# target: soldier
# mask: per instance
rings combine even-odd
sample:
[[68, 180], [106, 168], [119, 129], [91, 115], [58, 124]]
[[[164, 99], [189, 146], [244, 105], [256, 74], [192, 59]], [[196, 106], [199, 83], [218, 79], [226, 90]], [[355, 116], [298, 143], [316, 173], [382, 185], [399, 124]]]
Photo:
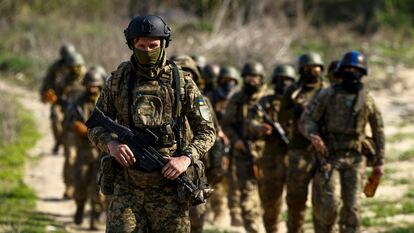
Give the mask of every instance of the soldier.
[[61, 46], [60, 51], [60, 58], [53, 63], [49, 68], [42, 82], [40, 92], [42, 103], [51, 103], [51, 113], [50, 117], [52, 130], [55, 142], [52, 152], [56, 155], [61, 144], [63, 114], [62, 110], [56, 102], [57, 99], [56, 94], [56, 86], [59, 81], [66, 71], [66, 60], [68, 59], [76, 53], [75, 47], [71, 44], [68, 43]]
[[[200, 73], [194, 60], [190, 56], [182, 55], [178, 55], [180, 56], [175, 56], [173, 60], [177, 65], [181, 67], [183, 71], [188, 72], [192, 79], [200, 89], [204, 82], [203, 78]], [[205, 203], [198, 205], [190, 208], [190, 212], [191, 232], [194, 233], [200, 233], [202, 232], [205, 219], [206, 208]], [[214, 126], [217, 132], [219, 127], [218, 122], [213, 112], [212, 113], [212, 108], [209, 100], [203, 96], [205, 98], [206, 102], [209, 107], [212, 114]], [[209, 171], [208, 164], [209, 156], [204, 156], [202, 161], [206, 166], [206, 174], [209, 178]], [[191, 140], [192, 135], [188, 135], [189, 139]]]
[[292, 124], [292, 133], [288, 151], [289, 165], [287, 175], [287, 193], [286, 197], [288, 209], [288, 214], [287, 227], [289, 233], [299, 233], [303, 232], [303, 226], [305, 218], [306, 203], [308, 192], [308, 186], [313, 176], [315, 168], [315, 160], [312, 153], [308, 148], [311, 142], [301, 134], [298, 129], [298, 123], [303, 110], [316, 93], [322, 88], [322, 75], [324, 67], [320, 55], [315, 53], [309, 53], [300, 56], [298, 63], [300, 77], [299, 81], [288, 88], [282, 99], [280, 109], [278, 116], [280, 124]]
[[97, 230], [96, 222], [104, 209], [104, 196], [98, 192], [98, 187], [96, 182], [99, 166], [99, 155], [98, 151], [89, 141], [87, 137], [87, 129], [85, 122], [91, 114], [94, 108], [104, 83], [104, 78], [103, 73], [93, 67], [87, 72], [83, 80], [86, 91], [73, 102], [68, 108], [65, 114], [65, 119], [64, 123], [68, 128], [73, 130], [76, 135], [75, 139], [76, 155], [74, 166], [74, 185], [75, 189], [74, 194], [74, 198], [77, 207], [74, 219], [75, 224], [81, 224], [83, 220], [83, 214], [85, 205], [88, 199], [91, 201], [90, 228], [92, 230]]
[[259, 141], [251, 137], [249, 130], [249, 109], [263, 96], [265, 91], [264, 76], [264, 68], [262, 64], [255, 62], [245, 64], [242, 70], [242, 75], [244, 83], [243, 89], [232, 96], [227, 107], [223, 120], [223, 127], [226, 134], [231, 140], [232, 148], [231, 152], [235, 162], [237, 182], [237, 187], [241, 193], [240, 198], [240, 203], [242, 211], [243, 224], [247, 232], [258, 232], [260, 227], [260, 203], [257, 182], [258, 174], [256, 161], [259, 157], [262, 151], [264, 145], [263, 141]]
[[202, 74], [205, 80], [205, 84], [204, 93], [207, 95], [209, 95], [209, 93], [215, 90], [217, 86], [217, 81], [220, 71], [220, 66], [216, 64], [207, 64], [203, 69]]
[[[82, 81], [86, 70], [85, 63], [81, 54], [75, 54], [66, 61], [67, 73], [61, 78], [59, 82], [56, 86], [57, 103], [64, 113], [66, 113], [67, 108], [80, 94], [84, 92], [84, 86], [82, 85]], [[65, 190], [63, 196], [65, 199], [73, 197], [74, 187], [73, 172], [76, 155], [76, 150], [74, 142], [75, 137], [74, 133], [71, 129], [64, 127], [62, 134], [62, 142], [64, 149], [64, 153], [65, 159], [64, 164], [63, 175], [65, 186]]]
[[360, 202], [361, 190], [365, 169], [365, 157], [361, 154], [362, 142], [366, 136], [365, 127], [369, 123], [377, 151], [374, 166], [374, 173], [381, 175], [383, 171], [384, 141], [384, 133], [382, 117], [374, 102], [373, 98], [364, 85], [362, 79], [367, 73], [366, 57], [355, 50], [344, 54], [338, 65], [337, 76], [343, 80], [339, 83], [321, 91], [312, 102], [303, 117], [303, 133], [311, 141], [314, 148], [319, 154], [318, 158], [319, 168], [314, 178], [312, 201], [315, 232], [326, 233], [336, 232], [334, 228], [339, 202], [337, 195], [337, 184], [341, 184], [341, 198], [342, 202], [339, 223], [339, 233], [351, 233], [360, 232]]
[[[223, 164], [220, 174], [217, 170], [210, 173], [215, 177], [208, 177], [213, 183], [215, 191], [210, 200], [211, 205], [210, 206], [213, 213], [213, 222], [223, 218], [225, 206], [224, 200], [226, 195], [225, 182], [228, 186], [227, 195], [231, 218], [231, 225], [236, 226], [242, 226], [243, 223], [241, 215], [240, 200], [240, 192], [237, 187], [237, 183], [235, 166], [235, 162], [227, 156], [223, 156], [223, 153], [229, 153], [224, 150], [229, 150], [230, 144], [228, 138], [221, 129], [218, 133], [218, 139], [209, 152], [209, 158], [221, 158], [221, 162], [217, 159], [212, 159], [213, 161], [217, 161], [216, 164]], [[223, 117], [224, 113], [227, 108], [230, 99], [237, 89], [237, 86], [241, 81], [240, 75], [236, 68], [229, 66], [223, 66], [220, 70], [217, 82], [217, 88], [207, 94], [212, 103], [214, 111], [221, 126], [223, 123]], [[221, 173], [229, 169], [227, 175]], [[224, 178], [224, 183], [219, 181]]]
[[[287, 154], [287, 142], [282, 139], [271, 125], [263, 120], [263, 115], [267, 114], [272, 121], [277, 123], [280, 106], [283, 95], [288, 87], [296, 81], [296, 76], [294, 68], [289, 65], [278, 65], [273, 71], [271, 84], [274, 84], [274, 93], [263, 97], [259, 102], [260, 108], [255, 107], [255, 116], [252, 117], [252, 121], [255, 126], [257, 137], [264, 138], [266, 142], [262, 157], [259, 161], [261, 176], [259, 184], [259, 191], [262, 205], [264, 210], [263, 217], [263, 221], [267, 233], [276, 233], [278, 229], [278, 219], [282, 205], [282, 195], [286, 181], [287, 163], [288, 159]], [[285, 124], [283, 133], [286, 138], [286, 132], [289, 131], [290, 124]]]
[[[96, 126], [88, 129], [88, 135], [92, 142], [101, 150], [111, 155], [119, 164], [115, 167], [114, 188], [108, 211], [106, 232], [189, 232], [190, 228], [189, 215], [189, 201], [181, 191], [181, 187], [172, 181], [186, 171], [189, 166], [199, 166], [199, 161], [212, 145], [215, 139], [215, 132], [210, 112], [200, 92], [190, 76], [186, 75], [173, 64], [166, 60], [166, 50], [170, 41], [170, 29], [159, 16], [140, 16], [133, 19], [124, 32], [129, 47], [133, 52], [130, 61], [121, 63], [108, 80], [98, 100], [96, 107], [109, 117], [132, 130], [138, 135], [149, 129], [158, 137], [158, 143], [153, 148], [170, 161], [164, 166], [151, 172], [140, 166], [140, 160], [127, 145], [122, 143], [102, 126]], [[188, 128], [180, 126], [179, 122], [188, 120], [193, 136], [191, 142], [180, 136], [185, 135]]]

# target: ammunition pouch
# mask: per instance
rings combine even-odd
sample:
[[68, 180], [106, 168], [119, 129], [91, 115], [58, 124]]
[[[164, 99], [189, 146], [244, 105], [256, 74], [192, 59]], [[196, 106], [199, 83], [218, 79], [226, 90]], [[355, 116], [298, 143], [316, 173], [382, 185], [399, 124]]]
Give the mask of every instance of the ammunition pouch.
[[99, 175], [98, 176], [98, 183], [97, 181], [100, 191], [105, 195], [112, 195], [114, 192], [114, 184], [116, 173], [116, 161], [114, 158], [107, 154], [105, 154], [101, 159]]
[[205, 168], [203, 163], [199, 159], [192, 164], [187, 168], [186, 174], [189, 180], [193, 182], [197, 189], [194, 193], [189, 193], [185, 190], [183, 186], [177, 186], [178, 196], [181, 201], [185, 202], [189, 201], [191, 206], [195, 206], [200, 204], [205, 203], [206, 199], [210, 197], [213, 191], [210, 187], [207, 181], [207, 178], [205, 174]]

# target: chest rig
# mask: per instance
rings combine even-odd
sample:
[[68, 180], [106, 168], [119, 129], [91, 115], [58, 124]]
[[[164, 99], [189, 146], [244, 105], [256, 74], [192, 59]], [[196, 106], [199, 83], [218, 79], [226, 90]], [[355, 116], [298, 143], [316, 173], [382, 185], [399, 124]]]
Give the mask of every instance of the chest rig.
[[134, 72], [130, 71], [123, 81], [128, 87], [127, 92], [122, 95], [125, 99], [121, 100], [124, 105], [121, 109], [128, 109], [128, 118], [122, 118], [128, 122], [121, 122], [137, 134], [147, 129], [151, 130], [159, 139], [152, 145], [157, 148], [168, 148], [175, 150], [176, 148], [181, 149], [181, 104], [183, 96], [181, 85], [182, 83], [181, 76], [177, 68], [172, 65], [170, 72], [163, 72], [158, 79], [147, 79], [138, 75]]

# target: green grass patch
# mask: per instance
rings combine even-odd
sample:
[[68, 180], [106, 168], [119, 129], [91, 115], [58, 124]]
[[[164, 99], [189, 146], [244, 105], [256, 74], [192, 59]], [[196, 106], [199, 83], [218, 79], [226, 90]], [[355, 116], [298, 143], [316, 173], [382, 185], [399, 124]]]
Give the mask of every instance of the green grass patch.
[[[31, 116], [27, 111], [21, 110], [21, 106], [17, 103], [13, 103], [18, 113], [19, 126], [17, 130], [18, 139], [11, 143], [0, 147], [0, 228], [7, 232], [45, 232], [47, 226], [52, 226], [57, 230], [54, 232], [64, 232], [63, 227], [57, 225], [49, 218], [46, 215], [34, 212], [36, 197], [34, 191], [23, 182], [24, 165], [27, 154], [27, 150], [33, 146], [40, 136], [36, 129], [35, 124]], [[11, 101], [11, 99], [2, 99], [2, 101]], [[3, 120], [8, 120], [3, 117]]]
[[393, 135], [386, 138], [387, 143], [395, 143], [403, 140], [410, 139], [414, 139], [414, 133], [412, 132], [408, 132], [410, 133], [398, 133]]
[[389, 230], [384, 232], [385, 233], [413, 233], [414, 231], [414, 225], [410, 225], [405, 227], [400, 227]]

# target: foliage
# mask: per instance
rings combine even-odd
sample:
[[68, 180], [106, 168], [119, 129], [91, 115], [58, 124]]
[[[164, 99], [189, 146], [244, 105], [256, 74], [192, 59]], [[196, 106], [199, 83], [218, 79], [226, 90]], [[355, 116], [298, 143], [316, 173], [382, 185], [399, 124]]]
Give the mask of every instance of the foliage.
[[[39, 133], [36, 130], [33, 120], [28, 112], [21, 110], [21, 107], [15, 101], [7, 104], [8, 108], [5, 108], [0, 117], [2, 121], [10, 121], [9, 117], [12, 115], [18, 117], [18, 124], [12, 124], [15, 126], [20, 125], [14, 128], [16, 132], [18, 139], [11, 143], [0, 145], [0, 230], [3, 232], [45, 232], [46, 227], [52, 227], [56, 229], [56, 232], [64, 232], [62, 227], [55, 224], [46, 215], [34, 212], [36, 197], [35, 192], [23, 182], [23, 173], [25, 160], [27, 159], [27, 150], [32, 147], [39, 137]], [[0, 103], [4, 104], [11, 101], [11, 98], [6, 98], [0, 95]], [[7, 111], [16, 111], [17, 115], [11, 114], [3, 114]]]

